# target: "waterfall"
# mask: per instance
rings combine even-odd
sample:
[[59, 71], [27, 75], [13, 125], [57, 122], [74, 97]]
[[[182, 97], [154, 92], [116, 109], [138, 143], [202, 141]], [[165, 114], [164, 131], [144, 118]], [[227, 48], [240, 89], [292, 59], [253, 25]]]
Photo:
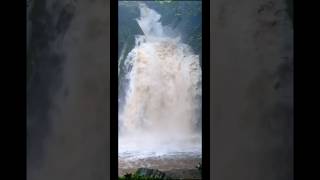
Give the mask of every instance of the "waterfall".
[[182, 42], [179, 36], [174, 36], [168, 28], [163, 26], [160, 21], [161, 15], [154, 10], [149, 8], [145, 3], [139, 3], [140, 17], [136, 20], [144, 35], [136, 35], [135, 46], [128, 54], [125, 60], [125, 65], [129, 70], [126, 75], [129, 84], [126, 90], [125, 101], [122, 109], [119, 113], [119, 155], [126, 152], [153, 153], [157, 154], [179, 152], [196, 152], [201, 153], [201, 130], [196, 127], [198, 122], [201, 121], [201, 69], [199, 61], [199, 56], [193, 53], [190, 47]]

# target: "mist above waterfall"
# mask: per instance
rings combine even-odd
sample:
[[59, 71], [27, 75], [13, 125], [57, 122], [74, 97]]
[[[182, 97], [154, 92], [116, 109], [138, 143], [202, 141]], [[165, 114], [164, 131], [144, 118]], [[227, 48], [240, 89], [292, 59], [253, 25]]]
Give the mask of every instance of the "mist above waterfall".
[[125, 101], [120, 109], [119, 116], [119, 156], [129, 152], [137, 152], [144, 155], [168, 154], [178, 152], [201, 153], [201, 129], [196, 128], [201, 120], [201, 69], [199, 55], [194, 54], [190, 47], [182, 42], [179, 36], [174, 30], [162, 25], [160, 14], [143, 3], [139, 3], [140, 16], [136, 20], [144, 35], [135, 35], [135, 45], [124, 60], [124, 64], [128, 70], [125, 76], [128, 83], [125, 90]]

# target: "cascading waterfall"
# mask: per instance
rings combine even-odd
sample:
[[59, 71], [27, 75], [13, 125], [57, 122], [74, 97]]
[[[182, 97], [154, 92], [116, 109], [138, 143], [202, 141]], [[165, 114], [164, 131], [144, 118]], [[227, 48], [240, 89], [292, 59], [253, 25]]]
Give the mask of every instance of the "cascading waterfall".
[[152, 9], [148, 8], [145, 3], [139, 3], [140, 17], [137, 22], [145, 35], [137, 35], [136, 38], [135, 46], [128, 55], [125, 60], [125, 65], [130, 70], [126, 75], [129, 84], [126, 93], [125, 102], [122, 109], [119, 113], [119, 156], [129, 153], [137, 152], [136, 156], [167, 154], [179, 152], [201, 153], [201, 130], [197, 129], [197, 124], [201, 119], [201, 69], [199, 61], [199, 56], [194, 54], [188, 45], [182, 43], [179, 36], [175, 36], [166, 28], [160, 22], [161, 15]]

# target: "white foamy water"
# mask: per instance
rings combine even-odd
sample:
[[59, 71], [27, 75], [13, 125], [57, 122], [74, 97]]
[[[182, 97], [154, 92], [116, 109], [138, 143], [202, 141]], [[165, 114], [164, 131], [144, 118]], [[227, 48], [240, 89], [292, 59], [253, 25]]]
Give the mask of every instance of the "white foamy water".
[[137, 22], [145, 35], [136, 36], [136, 42], [135, 46], [125, 59], [125, 64], [130, 70], [127, 74], [127, 78], [129, 82], [123, 109], [119, 114], [120, 129], [119, 140], [119, 160], [133, 160], [147, 158], [151, 157], [192, 156], [196, 157], [201, 156], [201, 132], [196, 128], [196, 124], [200, 119], [201, 115], [199, 109], [201, 110], [201, 69], [198, 55], [193, 54], [189, 46], [181, 42], [180, 38], [168, 33], [167, 28], [163, 27], [160, 21], [159, 21], [162, 16], [142, 3], [139, 4], [140, 12], [140, 17]]

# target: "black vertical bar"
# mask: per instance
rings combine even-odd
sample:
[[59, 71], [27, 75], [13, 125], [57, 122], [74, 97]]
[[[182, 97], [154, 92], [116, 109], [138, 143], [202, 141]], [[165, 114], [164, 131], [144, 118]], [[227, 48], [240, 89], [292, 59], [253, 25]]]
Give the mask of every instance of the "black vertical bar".
[[111, 24], [110, 31], [110, 41], [111, 39], [110, 46], [110, 66], [110, 101], [111, 99], [110, 108], [110, 152], [111, 150], [110, 157], [110, 178], [113, 180], [118, 179], [118, 75], [117, 71], [118, 71], [117, 65], [118, 49], [118, 0], [110, 0], [110, 26]]
[[210, 0], [203, 0], [202, 3], [202, 60], [202, 179], [209, 180], [210, 178]]

